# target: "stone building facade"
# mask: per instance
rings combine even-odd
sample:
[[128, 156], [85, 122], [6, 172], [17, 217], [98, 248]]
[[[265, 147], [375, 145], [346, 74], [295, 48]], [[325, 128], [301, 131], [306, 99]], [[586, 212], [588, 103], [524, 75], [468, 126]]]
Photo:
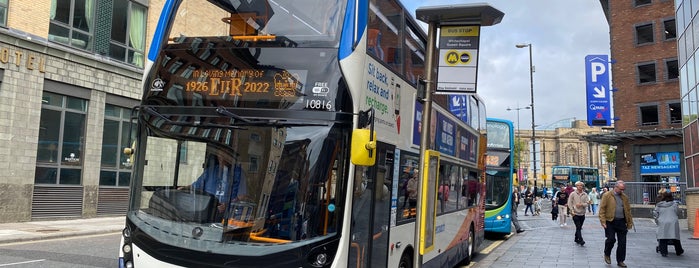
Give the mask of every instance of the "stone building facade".
[[102, 215], [123, 214], [126, 208], [128, 185], [129, 163], [118, 156], [119, 147], [127, 142], [130, 110], [142, 96], [141, 81], [147, 36], [151, 36], [160, 10], [149, 5], [162, 6], [162, 1], [154, 0], [35, 0], [23, 1], [9, 0], [0, 11], [4, 21], [0, 21], [0, 170], [0, 204], [0, 222], [12, 222], [60, 218], [92, 217]]
[[[592, 127], [588, 126], [586, 121], [582, 120], [573, 120], [569, 127], [560, 127], [553, 129], [536, 129], [536, 139], [540, 146], [536, 161], [540, 163], [541, 170], [538, 170], [537, 186], [551, 188], [551, 182], [552, 166], [572, 166], [593, 167], [598, 169], [600, 177], [600, 183], [604, 183], [609, 179], [610, 167], [603, 154], [605, 146], [599, 143], [586, 141], [582, 138], [587, 135], [598, 134], [604, 131], [601, 127]], [[531, 163], [529, 148], [525, 148], [521, 153], [521, 162], [526, 174], [533, 174], [533, 171], [528, 163]], [[532, 134], [531, 130], [525, 130], [521, 129], [516, 131], [516, 135], [524, 142], [528, 144], [531, 142]], [[530, 186], [534, 186], [534, 180], [530, 175], [527, 182]]]

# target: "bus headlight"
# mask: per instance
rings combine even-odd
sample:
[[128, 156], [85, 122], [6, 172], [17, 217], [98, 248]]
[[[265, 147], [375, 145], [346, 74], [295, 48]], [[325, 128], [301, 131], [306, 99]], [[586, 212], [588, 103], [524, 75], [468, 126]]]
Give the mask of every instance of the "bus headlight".
[[129, 227], [125, 227], [122, 231], [122, 236], [123, 234], [124, 238], [130, 238], [131, 236], [131, 231]]
[[122, 246], [122, 251], [127, 254], [131, 253], [132, 248], [131, 248], [130, 244], [124, 244], [123, 248]]
[[497, 215], [499, 216], [496, 216], [496, 220], [502, 220], [503, 217], [501, 215]]

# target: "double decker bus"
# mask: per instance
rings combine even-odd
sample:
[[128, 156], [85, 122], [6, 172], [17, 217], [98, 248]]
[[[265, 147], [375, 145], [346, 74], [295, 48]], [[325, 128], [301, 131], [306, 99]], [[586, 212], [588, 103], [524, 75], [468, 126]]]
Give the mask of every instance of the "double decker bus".
[[567, 185], [569, 184], [573, 186], [577, 181], [581, 181], [585, 183], [585, 188], [590, 189], [594, 187], [599, 189], [600, 185], [599, 177], [599, 173], [598, 169], [593, 167], [571, 166], [552, 166], [552, 183], [554, 187], [558, 188], [563, 185]]
[[514, 180], [513, 171], [514, 149], [514, 128], [512, 122], [505, 119], [487, 118], [487, 136], [486, 177], [485, 226], [485, 231], [491, 233], [502, 235], [506, 235], [511, 233], [512, 193]]
[[[485, 107], [477, 95], [468, 95], [469, 119], [457, 118], [439, 104], [433, 105], [430, 126], [421, 124], [422, 104], [416, 96], [418, 79], [424, 73], [426, 35], [401, 3], [393, 0], [368, 1], [310, 0], [283, 1], [261, 0], [166, 0], [145, 62], [142, 103], [133, 109], [134, 135], [125, 151], [133, 165], [130, 198], [118, 261], [121, 267], [410, 267], [418, 260], [424, 267], [449, 267], [468, 261], [484, 240], [485, 152]], [[422, 135], [430, 135], [429, 163], [420, 163], [420, 142]], [[413, 194], [416, 174], [423, 190], [423, 195]], [[416, 214], [427, 218], [421, 230], [416, 230]], [[430, 244], [415, 242], [429, 237]]]

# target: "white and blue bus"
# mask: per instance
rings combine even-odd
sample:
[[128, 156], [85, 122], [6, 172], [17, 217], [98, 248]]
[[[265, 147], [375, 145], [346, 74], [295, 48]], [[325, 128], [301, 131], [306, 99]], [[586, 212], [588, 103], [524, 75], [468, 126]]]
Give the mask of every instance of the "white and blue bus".
[[492, 118], [487, 118], [487, 142], [486, 171], [487, 177], [486, 181], [485, 226], [485, 232], [503, 235], [511, 234], [512, 193], [514, 180], [513, 173], [514, 147], [514, 130], [512, 122], [507, 120]]
[[[133, 164], [130, 199], [119, 257], [120, 267], [413, 267], [413, 260], [421, 260], [424, 267], [450, 267], [469, 260], [484, 240], [485, 152], [485, 107], [477, 95], [468, 95], [468, 120], [455, 117], [436, 99], [430, 126], [421, 125], [422, 104], [416, 97], [418, 78], [424, 75], [426, 35], [401, 3], [394, 0], [166, 0], [146, 59], [142, 101], [133, 111], [134, 135], [130, 147], [125, 149]], [[432, 169], [434, 176], [417, 180], [425, 186], [438, 184], [445, 194], [414, 195], [409, 179], [425, 167]], [[421, 210], [432, 228], [419, 230], [431, 238], [431, 245], [419, 248], [415, 243], [417, 208]], [[419, 163], [421, 133], [430, 133], [431, 156], [438, 155], [439, 162]]]

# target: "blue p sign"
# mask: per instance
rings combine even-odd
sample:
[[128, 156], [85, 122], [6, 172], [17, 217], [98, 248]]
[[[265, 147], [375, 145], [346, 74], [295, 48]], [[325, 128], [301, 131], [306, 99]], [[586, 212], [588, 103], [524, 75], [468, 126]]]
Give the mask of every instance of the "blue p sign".
[[587, 55], [585, 58], [587, 107], [587, 117], [588, 125], [593, 126], [607, 126], [611, 125], [610, 93], [608, 59], [608, 55]]

